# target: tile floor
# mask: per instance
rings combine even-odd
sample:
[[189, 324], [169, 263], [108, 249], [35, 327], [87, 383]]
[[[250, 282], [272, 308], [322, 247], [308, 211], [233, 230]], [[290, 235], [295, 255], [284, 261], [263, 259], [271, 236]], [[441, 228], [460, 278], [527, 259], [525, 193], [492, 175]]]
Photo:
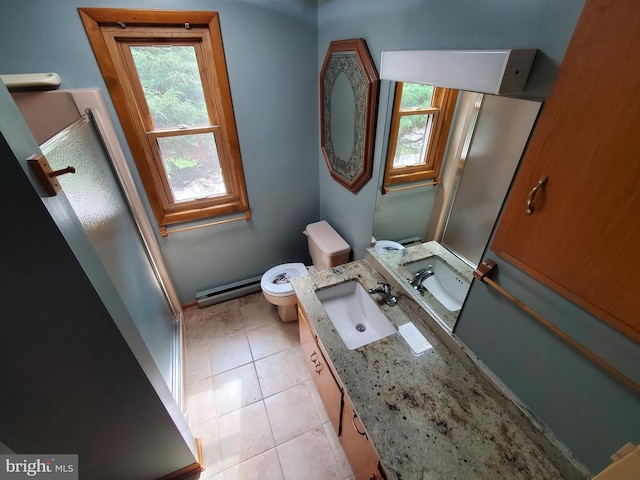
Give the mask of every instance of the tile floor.
[[194, 435], [202, 439], [207, 469], [200, 475], [199, 479], [228, 480], [256, 479], [267, 480], [353, 480], [352, 471], [326, 413], [311, 376], [303, 362], [299, 343], [298, 322], [281, 322], [274, 307], [267, 302], [261, 292], [201, 309], [190, 309], [185, 312], [187, 404], [189, 422]]

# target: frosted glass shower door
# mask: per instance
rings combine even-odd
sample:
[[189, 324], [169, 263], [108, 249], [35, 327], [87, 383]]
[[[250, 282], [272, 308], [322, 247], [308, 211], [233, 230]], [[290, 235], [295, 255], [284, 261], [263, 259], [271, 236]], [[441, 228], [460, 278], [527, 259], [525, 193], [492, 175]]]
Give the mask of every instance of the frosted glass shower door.
[[172, 388], [175, 329], [175, 316], [151, 265], [147, 252], [102, 142], [90, 118], [85, 115], [42, 145], [41, 149], [54, 170], [70, 165], [75, 167], [76, 173], [57, 177], [60, 184], [138, 329], [146, 345], [169, 388]]
[[464, 157], [464, 166], [460, 172], [459, 181], [449, 211], [441, 242], [445, 246], [474, 265], [479, 265], [502, 205], [540, 109], [541, 102], [491, 95], [484, 95], [468, 149]]

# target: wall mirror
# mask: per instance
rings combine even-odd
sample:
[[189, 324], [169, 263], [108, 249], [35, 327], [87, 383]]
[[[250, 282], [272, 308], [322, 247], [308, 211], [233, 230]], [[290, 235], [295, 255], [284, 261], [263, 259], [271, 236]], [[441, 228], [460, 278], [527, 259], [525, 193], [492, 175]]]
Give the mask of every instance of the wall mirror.
[[[537, 117], [542, 102], [464, 91], [460, 91], [443, 161], [439, 185], [409, 188], [378, 195], [375, 208], [373, 235], [377, 240], [390, 240], [405, 244], [435, 240], [474, 269], [482, 258], [501, 208]], [[387, 124], [392, 110], [388, 107]], [[390, 92], [395, 88], [391, 81]]]
[[373, 152], [379, 85], [378, 74], [364, 39], [350, 39], [330, 42], [320, 75], [320, 100], [321, 148], [330, 173], [333, 178], [354, 193], [360, 190], [372, 176]]

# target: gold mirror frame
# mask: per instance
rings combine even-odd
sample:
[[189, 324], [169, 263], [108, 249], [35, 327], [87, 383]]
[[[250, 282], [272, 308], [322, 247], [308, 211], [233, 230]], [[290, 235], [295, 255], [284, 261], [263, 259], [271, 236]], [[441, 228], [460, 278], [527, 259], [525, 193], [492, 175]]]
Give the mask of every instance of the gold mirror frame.
[[[364, 39], [354, 39], [331, 41], [320, 74], [320, 101], [321, 145], [323, 154], [331, 176], [353, 193], [357, 193], [372, 177], [373, 153], [379, 81], [378, 74]], [[355, 112], [354, 119], [354, 144], [350, 157], [345, 159], [339, 157], [335, 152], [331, 134], [331, 109], [333, 88], [337, 77], [343, 73], [347, 76], [353, 92]]]

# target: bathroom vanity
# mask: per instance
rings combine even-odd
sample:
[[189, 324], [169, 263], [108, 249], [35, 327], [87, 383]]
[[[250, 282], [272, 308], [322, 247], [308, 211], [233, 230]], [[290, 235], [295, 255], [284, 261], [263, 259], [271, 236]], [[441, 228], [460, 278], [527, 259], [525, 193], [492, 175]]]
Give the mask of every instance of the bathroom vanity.
[[[333, 425], [338, 433], [357, 479], [383, 478], [396, 479], [588, 479], [589, 474], [563, 445], [521, 405], [509, 397], [508, 392], [459, 340], [443, 326], [442, 319], [436, 320], [437, 312], [428, 313], [423, 300], [402, 278], [402, 271], [391, 266], [398, 260], [415, 260], [426, 252], [408, 249], [403, 259], [383, 259], [370, 249], [365, 259], [293, 280], [300, 310], [300, 328], [303, 352]], [[367, 290], [382, 282], [390, 283], [397, 300], [395, 307], [384, 304], [379, 307], [396, 328], [412, 323], [425, 341], [422, 355], [416, 355], [403, 336], [396, 333], [354, 349], [347, 348], [318, 297], [319, 290], [355, 280]]]

